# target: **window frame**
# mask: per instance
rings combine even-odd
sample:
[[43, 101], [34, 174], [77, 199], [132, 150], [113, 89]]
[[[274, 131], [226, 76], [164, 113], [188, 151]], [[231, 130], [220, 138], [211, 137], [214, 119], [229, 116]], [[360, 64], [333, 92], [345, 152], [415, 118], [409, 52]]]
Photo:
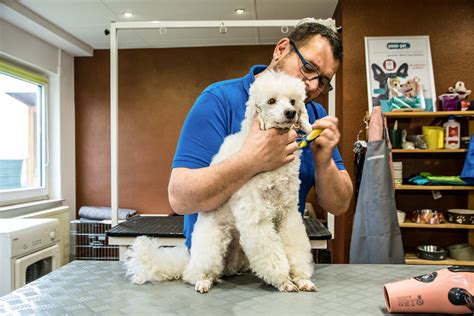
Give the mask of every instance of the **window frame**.
[[38, 131], [39, 142], [38, 146], [42, 147], [38, 157], [41, 161], [38, 167], [43, 176], [42, 182], [39, 187], [31, 188], [24, 188], [4, 190], [0, 190], [0, 206], [4, 206], [47, 199], [49, 198], [49, 146], [48, 142], [49, 136], [48, 125], [47, 121], [48, 115], [48, 91], [49, 93], [48, 77], [38, 71], [32, 70], [25, 66], [12, 63], [4, 58], [0, 58], [0, 74], [7, 75], [36, 85], [41, 86], [41, 108], [38, 112], [40, 115], [40, 127]]

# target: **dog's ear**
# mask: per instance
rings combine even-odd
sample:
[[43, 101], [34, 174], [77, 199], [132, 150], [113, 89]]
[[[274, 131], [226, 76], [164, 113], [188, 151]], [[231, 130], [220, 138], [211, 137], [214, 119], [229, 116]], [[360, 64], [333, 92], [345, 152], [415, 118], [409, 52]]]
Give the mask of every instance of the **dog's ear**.
[[254, 99], [251, 96], [246, 103], [246, 109], [245, 116], [246, 118], [250, 118], [254, 117], [257, 111], [256, 103]]
[[312, 128], [312, 126], [309, 121], [309, 117], [304, 102], [301, 102], [299, 116], [298, 124], [299, 124], [301, 130], [302, 130], [306, 133], [307, 133], [311, 132]]
[[404, 78], [408, 76], [408, 65], [407, 63], [403, 63], [397, 70], [396, 72], [396, 76], [400, 77], [404, 77]]
[[372, 69], [374, 73], [374, 79], [379, 82], [384, 81], [385, 79], [385, 74], [381, 67], [374, 63], [371, 66]]
[[250, 118], [252, 119], [256, 114], [258, 117], [260, 128], [262, 130], [266, 130], [265, 124], [263, 118], [262, 119], [262, 114], [260, 109], [256, 103], [253, 98], [249, 98], [249, 99], [246, 104], [246, 109], [245, 118]]

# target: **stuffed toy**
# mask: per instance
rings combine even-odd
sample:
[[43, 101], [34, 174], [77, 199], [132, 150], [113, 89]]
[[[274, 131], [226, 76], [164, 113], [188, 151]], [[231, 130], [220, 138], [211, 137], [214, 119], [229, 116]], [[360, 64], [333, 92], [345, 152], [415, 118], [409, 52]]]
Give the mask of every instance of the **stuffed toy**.
[[449, 89], [448, 89], [451, 94], [456, 94], [458, 98], [458, 100], [462, 101], [466, 99], [471, 94], [471, 90], [466, 89], [464, 82], [460, 81], [457, 81], [454, 86], [455, 87], [449, 87]]

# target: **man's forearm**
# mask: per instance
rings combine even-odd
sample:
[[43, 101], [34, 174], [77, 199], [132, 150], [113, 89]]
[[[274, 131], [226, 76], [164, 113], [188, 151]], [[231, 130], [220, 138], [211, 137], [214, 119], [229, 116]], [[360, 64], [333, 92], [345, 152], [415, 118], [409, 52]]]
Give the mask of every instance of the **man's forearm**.
[[319, 205], [324, 209], [336, 215], [341, 215], [348, 209], [353, 192], [353, 188], [351, 180], [347, 171], [340, 171], [337, 167], [333, 160], [327, 167], [316, 166], [315, 179], [315, 188]]
[[225, 203], [231, 196], [234, 193], [254, 176], [256, 172], [252, 167], [252, 162], [237, 154], [217, 164], [205, 168], [195, 169], [177, 168], [172, 171], [168, 192], [171, 206], [177, 214], [184, 214], [193, 213], [197, 211], [209, 211], [215, 209]]

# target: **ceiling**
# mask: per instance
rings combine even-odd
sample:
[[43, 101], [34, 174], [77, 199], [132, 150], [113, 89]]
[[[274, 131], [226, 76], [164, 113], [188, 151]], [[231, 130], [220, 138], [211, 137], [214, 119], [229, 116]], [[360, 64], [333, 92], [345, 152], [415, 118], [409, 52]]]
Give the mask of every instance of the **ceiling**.
[[[20, 0], [16, 3], [35, 13], [61, 30], [94, 49], [109, 49], [109, 38], [104, 34], [104, 30], [110, 27], [110, 21], [156, 21], [241, 20], [301, 19], [305, 17], [326, 18], [332, 17], [337, 4], [337, 0], [201, 0], [144, 0], [140, 1], [98, 0]], [[280, 28], [266, 28], [262, 29], [248, 28], [229, 28], [225, 34], [221, 34], [218, 29], [171, 29], [160, 33], [159, 29], [139, 30], [125, 30], [119, 32], [119, 48], [187, 47], [192, 46], [274, 44], [282, 35]], [[233, 11], [238, 8], [243, 8], [247, 11], [242, 15], [238, 15]], [[133, 18], [124, 18], [123, 12], [133, 12]]]

